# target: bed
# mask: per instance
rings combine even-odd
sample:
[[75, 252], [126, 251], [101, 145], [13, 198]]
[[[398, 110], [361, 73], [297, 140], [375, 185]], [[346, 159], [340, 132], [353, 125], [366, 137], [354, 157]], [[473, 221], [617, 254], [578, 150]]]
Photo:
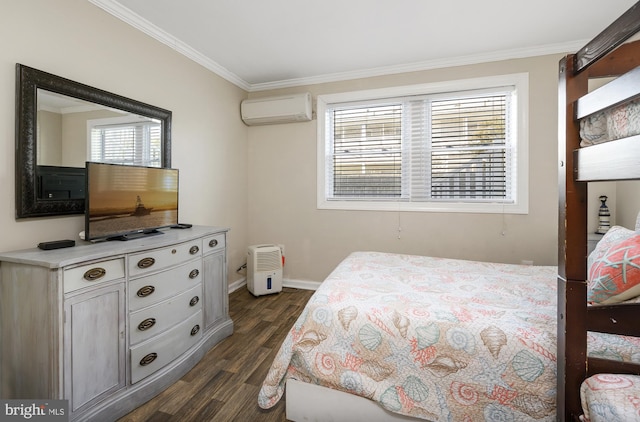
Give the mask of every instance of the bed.
[[[502, 264], [375, 252], [355, 252], [342, 261], [316, 291], [280, 348], [259, 394], [259, 406], [270, 409], [287, 391], [287, 417], [292, 420], [354, 420], [352, 415], [361, 413], [367, 401], [357, 404], [357, 412], [336, 406], [337, 399], [332, 399], [318, 409], [324, 416], [306, 414], [312, 409], [289, 409], [297, 403], [304, 403], [303, 407], [318, 401], [326, 388], [366, 399], [382, 409], [377, 416], [362, 418], [367, 421], [409, 417], [433, 421], [450, 420], [530, 420], [551, 421], [556, 419], [556, 285], [557, 267]], [[613, 341], [597, 333], [590, 342], [594, 354], [614, 353], [626, 360], [631, 360], [635, 344], [624, 340]], [[299, 388], [310, 389], [306, 396], [290, 398]]]
[[556, 314], [555, 279], [557, 268], [510, 265], [374, 252], [356, 252], [347, 257], [318, 288], [282, 346], [260, 393], [259, 404], [267, 409], [280, 399], [287, 377], [369, 398], [391, 412], [431, 420], [481, 420], [477, 412], [492, 414], [491, 419], [502, 419], [499, 415], [516, 412], [547, 421], [555, 419], [555, 322]]
[[[604, 287], [615, 295], [628, 287], [622, 270], [628, 267], [606, 257], [610, 247], [619, 248], [638, 233], [613, 228], [596, 247], [597, 256], [587, 255], [587, 197], [588, 181], [640, 180], [640, 137], [638, 129], [638, 100], [640, 93], [640, 42], [630, 41], [640, 28], [640, 4], [637, 3], [579, 51], [562, 58], [559, 68], [559, 201], [558, 343], [558, 416], [559, 420], [598, 419], [587, 410], [591, 398], [587, 390], [600, 391], [607, 382], [617, 388], [625, 384], [626, 389], [634, 378], [626, 375], [640, 374], [637, 358], [622, 363], [608, 355], [588, 355], [588, 340], [598, 333], [609, 333], [634, 337], [640, 336], [637, 319], [640, 314], [640, 304], [627, 302], [599, 297], [596, 289]], [[620, 270], [617, 274], [610, 274], [605, 284], [597, 275], [597, 264], [608, 260], [608, 267]], [[640, 393], [625, 393], [635, 416], [628, 415], [617, 420], [637, 420], [639, 406], [636, 399]], [[615, 420], [616, 405], [600, 403], [602, 417]], [[607, 83], [597, 88], [593, 82], [604, 78]], [[614, 277], [623, 278], [626, 282], [615, 286]], [[608, 393], [601, 395], [608, 400], [615, 395]], [[625, 262], [635, 265], [634, 258]]]

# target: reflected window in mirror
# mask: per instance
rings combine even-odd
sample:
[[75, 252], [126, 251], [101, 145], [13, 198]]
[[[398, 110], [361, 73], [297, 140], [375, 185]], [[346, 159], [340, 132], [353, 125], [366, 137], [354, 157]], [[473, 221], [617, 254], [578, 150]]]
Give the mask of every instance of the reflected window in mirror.
[[86, 161], [155, 167], [162, 167], [162, 124], [160, 120], [134, 114], [44, 90], [38, 88], [37, 93], [38, 116], [37, 121], [37, 165], [76, 167], [83, 167]]
[[131, 118], [109, 118], [89, 121], [90, 140], [88, 160], [96, 162], [154, 167], [161, 167], [161, 124], [158, 120], [141, 117], [133, 117]]

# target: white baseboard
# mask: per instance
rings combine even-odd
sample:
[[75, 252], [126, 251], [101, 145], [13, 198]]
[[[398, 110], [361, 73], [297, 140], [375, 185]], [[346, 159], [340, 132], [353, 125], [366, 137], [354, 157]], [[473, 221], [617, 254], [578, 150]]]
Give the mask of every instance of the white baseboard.
[[[306, 280], [283, 279], [283, 287], [293, 288], [305, 290], [316, 290], [320, 286], [321, 282], [310, 281]], [[231, 293], [237, 290], [246, 286], [246, 277], [242, 277], [242, 278], [235, 281], [229, 285], [228, 292]]]
[[228, 293], [231, 293], [245, 286], [246, 286], [246, 277], [243, 277], [239, 279], [228, 285]]
[[310, 281], [306, 280], [283, 279], [283, 287], [286, 287], [307, 290], [316, 290], [321, 284], [321, 282]]

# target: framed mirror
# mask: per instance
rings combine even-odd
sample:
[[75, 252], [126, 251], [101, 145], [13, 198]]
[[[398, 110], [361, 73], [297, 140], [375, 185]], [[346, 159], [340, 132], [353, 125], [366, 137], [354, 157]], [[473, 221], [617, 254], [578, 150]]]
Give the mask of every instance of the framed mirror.
[[[100, 140], [92, 140], [93, 127], [114, 127], [135, 121], [146, 141], [141, 148], [136, 142], [135, 150], [143, 150], [147, 160], [144, 165], [171, 168], [171, 112], [163, 109], [22, 65], [16, 64], [16, 146], [15, 169], [16, 219], [25, 218], [77, 214], [84, 214], [84, 161], [102, 161], [107, 158], [105, 151], [109, 149], [110, 137], [103, 131]], [[120, 163], [141, 164], [128, 159], [122, 159]]]

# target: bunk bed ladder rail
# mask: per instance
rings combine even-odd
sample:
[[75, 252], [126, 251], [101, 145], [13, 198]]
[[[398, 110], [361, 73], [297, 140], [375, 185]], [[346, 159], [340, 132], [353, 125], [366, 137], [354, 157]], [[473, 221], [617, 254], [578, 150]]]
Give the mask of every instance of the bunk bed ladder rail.
[[587, 90], [587, 74], [577, 75], [574, 69], [576, 63], [573, 54], [561, 59], [559, 73], [558, 109], [559, 113], [558, 155], [559, 161], [559, 194], [558, 285], [558, 302], [557, 339], [558, 343], [557, 394], [557, 412], [558, 420], [571, 420], [573, 415], [581, 410], [580, 399], [575, 394], [586, 375], [586, 268], [585, 264], [587, 249], [587, 187], [586, 183], [576, 181], [574, 174], [574, 152], [579, 146], [579, 126], [575, 119], [575, 103], [581, 94]]

